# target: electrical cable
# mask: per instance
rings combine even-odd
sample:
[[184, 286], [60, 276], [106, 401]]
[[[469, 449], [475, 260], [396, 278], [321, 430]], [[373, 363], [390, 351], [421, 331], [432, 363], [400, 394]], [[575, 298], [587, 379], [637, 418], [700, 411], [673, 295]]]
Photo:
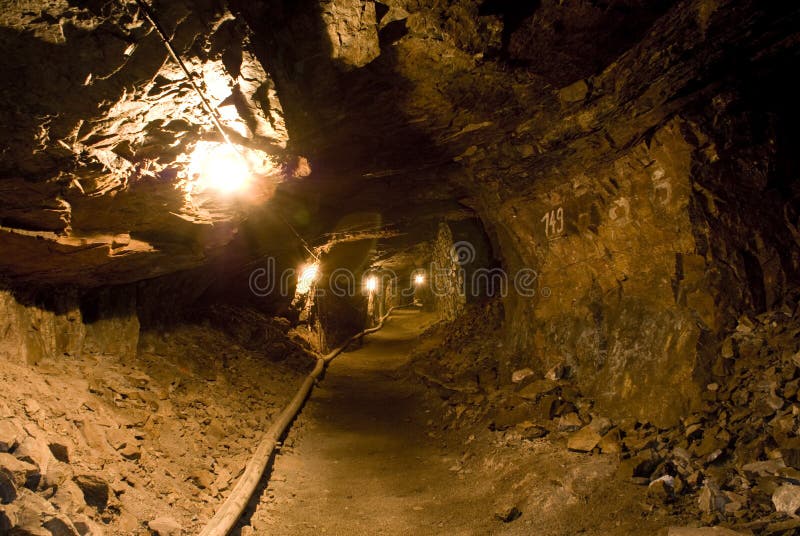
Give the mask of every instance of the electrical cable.
[[[201, 89], [194, 80], [194, 76], [180, 57], [172, 45], [166, 32], [160, 24], [150, 6], [143, 0], [136, 0], [145, 17], [150, 23], [159, 35], [169, 54], [178, 64], [184, 72], [193, 88], [200, 98], [206, 111], [215, 127], [223, 138], [224, 142], [227, 144], [243, 158], [245, 157], [236, 146], [232, 143], [221, 122], [216, 111]], [[280, 214], [277, 215], [298, 239], [304, 248], [315, 260], [319, 261], [319, 256], [314, 252], [303, 238], [289, 222]]]

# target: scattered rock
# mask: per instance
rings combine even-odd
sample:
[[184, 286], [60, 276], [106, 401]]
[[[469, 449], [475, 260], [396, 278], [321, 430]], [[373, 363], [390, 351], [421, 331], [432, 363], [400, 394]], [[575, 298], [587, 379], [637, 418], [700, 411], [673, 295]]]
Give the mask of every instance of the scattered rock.
[[42, 527], [46, 529], [53, 536], [82, 536], [69, 519], [61, 515], [56, 515], [46, 520], [42, 523]]
[[83, 493], [84, 499], [87, 504], [95, 508], [99, 511], [104, 511], [108, 505], [110, 494], [110, 490], [108, 484], [103, 480], [93, 475], [79, 475], [74, 478], [74, 481]]
[[17, 508], [17, 519], [14, 529], [21, 534], [44, 535], [48, 533], [42, 530], [43, 523], [56, 516], [55, 510], [51, 504], [43, 498], [27, 489], [21, 489], [17, 499], [14, 504]]
[[16, 487], [28, 487], [34, 490], [38, 482], [38, 469], [33, 465], [18, 459], [10, 454], [4, 453], [0, 453], [0, 473], [6, 474], [15, 483]]
[[43, 439], [35, 437], [27, 436], [19, 445], [14, 453], [17, 458], [28, 463], [35, 465], [38, 470], [39, 484], [45, 478], [51, 463], [54, 459], [48, 445]]
[[558, 93], [559, 99], [566, 104], [579, 102], [584, 100], [588, 94], [589, 88], [585, 80], [578, 80], [578, 81], [559, 90]]
[[17, 508], [13, 505], [0, 506], [0, 534], [8, 534], [13, 527], [17, 525], [18, 521], [17, 514]]
[[516, 425], [516, 427], [519, 431], [522, 437], [529, 440], [536, 439], [546, 436], [549, 432], [547, 429], [541, 426], [537, 425], [530, 421], [524, 421]]
[[545, 375], [545, 379], [552, 381], [557, 381], [562, 379], [568, 376], [569, 369], [570, 368], [563, 364], [558, 364], [553, 367], [547, 371]]
[[130, 443], [118, 451], [126, 459], [132, 461], [141, 459], [141, 451], [138, 445]]
[[16, 423], [9, 419], [0, 420], [0, 453], [8, 452], [14, 449], [18, 444], [22, 435], [20, 428]]
[[671, 475], [665, 475], [651, 482], [648, 486], [647, 495], [650, 500], [657, 503], [668, 503], [674, 498], [675, 480]]
[[717, 485], [714, 482], [708, 481], [702, 489], [698, 497], [698, 506], [701, 512], [705, 514], [712, 514], [718, 512], [724, 512], [725, 506], [728, 501], [727, 497], [721, 493]]
[[215, 480], [213, 485], [220, 491], [226, 490], [229, 486], [232, 479], [231, 473], [227, 469], [223, 468], [217, 471], [217, 477]]
[[49, 446], [50, 451], [56, 460], [65, 463], [70, 463], [69, 450], [67, 446], [59, 443], [51, 443], [47, 446]]
[[71, 515], [76, 513], [80, 513], [84, 511], [86, 505], [85, 496], [81, 488], [74, 481], [67, 481], [58, 487], [55, 494], [51, 499], [51, 503], [61, 511], [66, 512]]
[[495, 514], [496, 518], [505, 523], [509, 523], [521, 517], [522, 513], [516, 506], [509, 506], [497, 511]]
[[744, 536], [743, 533], [738, 532], [722, 527], [701, 527], [697, 528], [691, 527], [670, 527], [667, 532], [667, 536]]
[[512, 383], [518, 383], [531, 376], [534, 375], [534, 371], [529, 368], [521, 369], [513, 372], [511, 377]]
[[772, 494], [772, 502], [776, 510], [776, 511], [790, 515], [795, 516], [800, 506], [800, 486], [789, 484], [783, 484]]
[[17, 496], [17, 488], [12, 478], [4, 472], [0, 471], [0, 504], [7, 504], [13, 502]]
[[567, 439], [567, 446], [569, 450], [581, 452], [591, 452], [598, 444], [601, 440], [602, 436], [590, 426], [585, 426], [585, 427], [574, 433]]
[[537, 380], [530, 383], [519, 390], [516, 394], [518, 396], [527, 399], [536, 400], [540, 395], [551, 392], [558, 388], [558, 384], [551, 380], [543, 379], [541, 380]]
[[214, 481], [213, 475], [207, 471], [200, 469], [196, 469], [190, 474], [189, 480], [194, 483], [197, 487], [201, 489], [205, 489], [210, 488]]
[[182, 528], [178, 522], [169, 517], [159, 517], [149, 522], [148, 526], [153, 532], [159, 536], [177, 536], [181, 534]]
[[598, 446], [603, 454], [618, 454], [622, 452], [622, 448], [619, 437], [619, 430], [612, 430], [602, 437], [597, 446]]
[[558, 430], [562, 432], [571, 432], [579, 430], [583, 425], [581, 420], [577, 413], [572, 412], [561, 416], [558, 421]]

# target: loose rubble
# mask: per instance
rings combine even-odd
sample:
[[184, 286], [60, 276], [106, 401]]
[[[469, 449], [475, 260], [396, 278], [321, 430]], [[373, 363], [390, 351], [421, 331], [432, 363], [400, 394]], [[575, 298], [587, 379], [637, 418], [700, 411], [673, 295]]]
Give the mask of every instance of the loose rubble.
[[494, 305], [486, 305], [482, 311], [474, 309], [456, 322], [433, 328], [429, 334], [445, 331], [443, 349], [421, 344], [412, 372], [437, 391], [447, 407], [449, 429], [467, 428], [476, 421], [484, 422], [488, 429], [509, 438], [560, 443], [567, 450], [588, 455], [611, 455], [610, 462], [617, 465], [616, 478], [643, 487], [645, 513], [660, 511], [671, 517], [694, 519], [700, 527], [670, 528], [669, 534], [681, 535], [744, 534], [795, 534], [800, 532], [800, 364], [800, 320], [791, 308], [742, 319], [733, 333], [722, 341], [710, 371], [700, 404], [674, 427], [665, 429], [631, 419], [615, 422], [597, 413], [592, 401], [582, 396], [565, 363], [538, 374], [527, 367], [508, 372], [511, 382], [504, 384], [498, 373], [487, 377], [486, 370], [498, 370], [504, 357], [496, 338], [470, 337], [471, 322], [486, 316]]
[[253, 312], [211, 311], [204, 314], [228, 316], [229, 324], [219, 322], [220, 330], [199, 324], [183, 324], [160, 332], [144, 333], [135, 359], [97, 354], [46, 360], [34, 366], [5, 363], [0, 368], [0, 387], [5, 395], [0, 401], [0, 534], [79, 536], [155, 534], [170, 536], [196, 532], [210, 517], [235, 482], [258, 441], [258, 432], [269, 426], [271, 416], [290, 398], [303, 370], [313, 362], [301, 341], [289, 333], [291, 327]]

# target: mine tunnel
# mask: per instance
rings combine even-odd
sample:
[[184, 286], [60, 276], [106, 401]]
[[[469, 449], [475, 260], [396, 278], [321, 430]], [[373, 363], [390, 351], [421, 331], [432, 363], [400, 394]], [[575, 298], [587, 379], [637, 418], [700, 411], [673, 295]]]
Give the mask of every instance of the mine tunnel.
[[0, 3], [0, 534], [13, 536], [191, 535], [212, 536], [294, 535], [787, 536], [800, 534], [800, 105], [793, 77], [800, 66], [800, 5], [788, 0], [5, 0]]

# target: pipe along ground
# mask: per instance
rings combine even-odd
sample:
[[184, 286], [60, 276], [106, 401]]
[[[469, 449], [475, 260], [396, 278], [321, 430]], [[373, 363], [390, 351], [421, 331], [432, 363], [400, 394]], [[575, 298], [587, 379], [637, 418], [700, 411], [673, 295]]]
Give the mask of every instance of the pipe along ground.
[[200, 536], [227, 536], [234, 527], [246, 508], [259, 484], [280, 440], [302, 408], [315, 382], [324, 371], [329, 363], [356, 340], [381, 329], [394, 309], [408, 306], [390, 307], [376, 326], [364, 330], [352, 336], [342, 345], [324, 356], [318, 356], [315, 367], [306, 377], [296, 394], [268, 429], [235, 486], [226, 500], [200, 534]]

